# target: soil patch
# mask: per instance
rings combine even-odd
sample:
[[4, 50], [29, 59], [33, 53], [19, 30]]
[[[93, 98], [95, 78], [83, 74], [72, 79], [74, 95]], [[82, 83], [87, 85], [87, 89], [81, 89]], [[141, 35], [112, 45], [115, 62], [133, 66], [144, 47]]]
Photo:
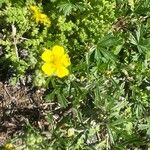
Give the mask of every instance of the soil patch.
[[42, 97], [44, 92], [44, 89], [30, 89], [29, 87], [23, 86], [13, 86], [6, 84], [4, 84], [0, 82], [0, 145], [4, 144], [5, 142], [15, 134], [19, 132], [22, 132], [23, 128], [23, 127], [27, 121], [34, 125], [34, 126], [38, 126], [39, 122], [40, 121], [44, 119], [44, 117], [45, 117], [42, 109], [46, 109], [43, 107], [45, 104]]

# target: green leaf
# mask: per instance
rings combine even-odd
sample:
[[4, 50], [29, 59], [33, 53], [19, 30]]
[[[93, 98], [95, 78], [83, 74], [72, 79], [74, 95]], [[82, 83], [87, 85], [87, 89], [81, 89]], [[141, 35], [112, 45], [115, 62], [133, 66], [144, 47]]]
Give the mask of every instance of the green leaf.
[[118, 37], [111, 34], [109, 34], [103, 37], [103, 38], [99, 40], [98, 44], [98, 48], [99, 47], [107, 48], [119, 45], [122, 41], [122, 40], [118, 38]]
[[131, 10], [134, 10], [134, 0], [128, 0], [129, 5], [131, 6]]
[[135, 37], [131, 34], [130, 33], [129, 41], [130, 39], [130, 43], [132, 43], [134, 45], [138, 45], [138, 42]]
[[[61, 92], [57, 90], [56, 93], [57, 98], [59, 103], [60, 103], [61, 107], [67, 107], [68, 103], [67, 105], [67, 100]], [[60, 93], [61, 93], [61, 94], [60, 95]]]

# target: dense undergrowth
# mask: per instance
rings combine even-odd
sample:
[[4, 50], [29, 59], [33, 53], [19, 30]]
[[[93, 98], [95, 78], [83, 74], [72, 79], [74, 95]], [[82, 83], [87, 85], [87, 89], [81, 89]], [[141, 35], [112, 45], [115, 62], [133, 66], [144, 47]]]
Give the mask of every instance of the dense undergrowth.
[[[150, 0], [69, 0], [0, 0], [0, 73], [0, 81], [14, 85], [19, 82], [34, 87], [41, 87], [46, 89], [46, 93], [42, 96], [46, 101], [55, 103], [60, 107], [69, 109], [69, 113], [62, 116], [61, 122], [56, 122], [52, 112], [49, 112], [46, 117], [51, 127], [47, 132], [46, 136], [38, 130], [27, 124], [27, 130], [24, 135], [12, 138], [10, 142], [13, 143], [16, 149], [43, 150], [92, 150], [111, 149], [115, 150], [132, 149], [150, 149], [150, 143], [149, 139], [150, 135], [150, 40]], [[17, 145], [16, 141], [20, 138], [24, 139], [22, 145]], [[48, 66], [43, 66], [46, 61]], [[44, 54], [45, 50], [48, 53]]]

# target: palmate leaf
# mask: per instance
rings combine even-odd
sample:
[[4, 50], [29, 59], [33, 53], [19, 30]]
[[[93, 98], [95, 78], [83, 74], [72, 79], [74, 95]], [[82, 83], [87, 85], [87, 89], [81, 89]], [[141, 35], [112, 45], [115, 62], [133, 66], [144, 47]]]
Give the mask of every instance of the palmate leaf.
[[56, 7], [58, 8], [61, 13], [62, 11], [65, 16], [70, 15], [73, 11], [82, 10], [84, 9], [84, 5], [83, 7], [82, 3], [71, 3], [70, 1], [66, 1], [61, 3]]
[[75, 10], [76, 10], [75, 4], [74, 6], [72, 3], [64, 3], [66, 2], [60, 4], [56, 7], [59, 8], [59, 11], [64, 13], [65, 16], [71, 14], [72, 11]]
[[139, 53], [143, 54], [141, 53], [146, 53], [146, 51], [150, 49], [150, 38], [145, 38], [144, 36], [146, 32], [147, 34], [147, 30], [145, 30], [144, 26], [138, 26], [137, 31], [135, 33], [135, 35], [134, 35], [130, 33], [129, 39], [130, 43], [137, 47], [137, 49], [139, 52]]
[[100, 39], [98, 43], [98, 47], [108, 48], [109, 47], [116, 46], [120, 44], [121, 44], [122, 40], [115, 36], [111, 34], [109, 34]]
[[121, 45], [122, 41], [123, 40], [117, 39], [119, 38], [112, 35], [113, 34], [109, 34], [105, 36], [101, 39], [99, 41], [96, 48], [95, 54], [95, 58], [97, 61], [101, 60], [106, 63], [106, 62], [110, 61], [112, 62], [116, 62], [116, 57], [112, 51], [111, 50], [112, 48], [117, 46], [120, 45]]
[[[116, 62], [116, 58], [115, 55], [110, 51], [108, 49], [100, 48], [96, 50], [99, 51], [99, 53], [100, 55], [97, 57], [98, 59], [102, 59], [103, 62], [105, 63], [107, 63], [108, 61], [111, 61], [111, 62]], [[99, 57], [99, 56], [101, 56]], [[100, 58], [100, 57], [102, 57]]]

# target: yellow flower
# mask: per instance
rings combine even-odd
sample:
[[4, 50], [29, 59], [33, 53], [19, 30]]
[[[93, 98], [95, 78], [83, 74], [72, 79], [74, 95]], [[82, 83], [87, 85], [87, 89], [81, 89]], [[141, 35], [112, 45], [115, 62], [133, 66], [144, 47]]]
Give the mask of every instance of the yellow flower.
[[10, 143], [8, 143], [3, 146], [3, 150], [14, 150], [14, 146]]
[[30, 9], [34, 12], [39, 12], [39, 11], [38, 7], [34, 6], [30, 6]]
[[32, 12], [33, 16], [33, 20], [34, 19], [36, 23], [39, 23], [50, 26], [51, 23], [50, 20], [47, 15], [46, 15], [42, 13], [41, 12], [37, 6], [31, 6], [30, 8]]
[[42, 57], [42, 58], [45, 62], [43, 66], [42, 67], [43, 72], [48, 75], [51, 76], [51, 75], [55, 75], [61, 78], [68, 75], [69, 74], [69, 70], [67, 68], [71, 63], [70, 64], [70, 59], [68, 55], [64, 52], [64, 48], [60, 46], [57, 45], [53, 47], [52, 50], [50, 50], [46, 49], [43, 53], [41, 57]]
[[73, 128], [69, 128], [68, 131], [68, 137], [71, 137], [75, 135], [75, 129]]

